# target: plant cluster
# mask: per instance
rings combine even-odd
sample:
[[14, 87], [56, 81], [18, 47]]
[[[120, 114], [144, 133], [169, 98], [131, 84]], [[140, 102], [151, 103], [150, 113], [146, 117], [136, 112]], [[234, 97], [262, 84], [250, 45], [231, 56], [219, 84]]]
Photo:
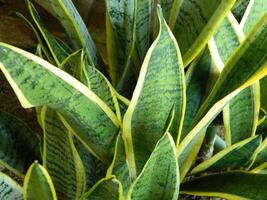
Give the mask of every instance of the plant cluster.
[[19, 177], [23, 179], [23, 186], [4, 173], [0, 173], [0, 199], [12, 200], [26, 199], [47, 200], [126, 199], [130, 200], [183, 199], [188, 195], [201, 196], [214, 196], [229, 199], [245, 199], [262, 200], [267, 198], [267, 141], [266, 137], [267, 123], [265, 119], [267, 108], [267, 18], [267, 3], [262, 0], [122, 0], [106, 0], [106, 55], [99, 52], [85, 25], [71, 0], [48, 0], [43, 6], [52, 13], [62, 25], [70, 40], [61, 41], [48, 30], [33, 3], [25, 0], [32, 19], [27, 19], [17, 12], [17, 14], [34, 32], [38, 41], [36, 52], [31, 53], [5, 43], [0, 43], [0, 68], [24, 108], [35, 108], [38, 122], [44, 133], [39, 137], [25, 123], [8, 113], [0, 111], [0, 164]]

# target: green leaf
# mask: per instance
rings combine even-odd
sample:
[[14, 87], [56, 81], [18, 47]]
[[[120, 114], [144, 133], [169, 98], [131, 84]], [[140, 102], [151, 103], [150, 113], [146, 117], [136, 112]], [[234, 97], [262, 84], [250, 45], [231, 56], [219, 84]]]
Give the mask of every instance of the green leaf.
[[106, 4], [107, 14], [106, 12], [107, 40], [108, 57], [109, 65], [109, 71], [112, 79], [113, 85], [117, 85], [122, 77], [123, 78], [124, 74], [130, 66], [130, 61], [134, 46], [135, 38], [134, 33], [135, 35], [135, 12], [136, 6], [135, 0], [126, 0], [122, 1], [118, 0], [105, 0]]
[[[267, 14], [266, 17], [262, 19], [256, 27], [242, 44], [237, 49], [226, 64], [221, 74], [212, 91], [203, 104], [195, 118], [194, 123], [194, 127], [181, 143], [178, 150], [179, 163], [182, 163], [180, 167], [181, 175], [182, 179], [183, 179], [196, 157], [202, 143], [205, 133], [203, 132], [211, 122], [219, 113], [228, 102], [245, 88], [256, 82], [267, 74], [267, 61], [266, 63], [267, 55], [267, 49], [265, 48], [267, 44], [267, 40], [264, 39], [267, 37]], [[240, 70], [241, 67], [244, 70]]]
[[219, 197], [231, 200], [244, 200], [249, 199], [258, 200], [262, 200], [266, 198], [267, 194], [266, 186], [267, 182], [267, 174], [258, 174], [239, 171], [235, 172], [228, 172], [208, 175], [193, 179], [182, 184], [181, 187], [181, 194], [187, 194], [199, 196], [212, 196]]
[[115, 90], [104, 75], [95, 68], [89, 65], [86, 60], [86, 55], [84, 55], [84, 51], [82, 50], [78, 50], [80, 51], [75, 52], [65, 59], [62, 63], [61, 68], [65, 71], [79, 80], [84, 84], [90, 89], [107, 104], [112, 111], [117, 114], [118, 118], [121, 119], [121, 116], [118, 102]]
[[36, 162], [35, 162], [29, 168], [24, 180], [23, 191], [24, 189], [24, 199], [26, 200], [39, 199], [51, 200], [55, 200], [57, 199], [56, 194], [52, 180], [45, 168], [41, 165]]
[[140, 174], [134, 182], [131, 187], [129, 191], [127, 199], [132, 200], [139, 199], [137, 200], [154, 199], [159, 199], [166, 200], [173, 199], [173, 200], [178, 198], [179, 190], [179, 170], [177, 161], [176, 156], [176, 150], [175, 145], [171, 136], [168, 132], [160, 139], [151, 155]]
[[81, 199], [82, 200], [99, 200], [103, 199], [116, 200], [123, 200], [123, 191], [121, 183], [113, 176], [109, 177], [107, 177], [102, 179], [92, 187], [89, 191], [85, 193]]
[[136, 179], [136, 174], [139, 174], [146, 161], [153, 150], [157, 142], [162, 136], [164, 132], [165, 124], [170, 112], [174, 105], [175, 115], [170, 131], [175, 139], [178, 140], [181, 129], [185, 107], [185, 92], [184, 73], [183, 66], [178, 46], [162, 15], [160, 7], [158, 10], [158, 15], [160, 23], [160, 31], [157, 38], [150, 48], [143, 63], [139, 78], [129, 106], [124, 117], [123, 130], [123, 134], [127, 142], [127, 157], [132, 173], [132, 177]]
[[176, 38], [182, 53], [184, 64], [186, 66], [191, 63], [191, 62], [201, 51], [204, 48], [208, 41], [215, 32], [224, 18], [230, 10], [234, 4], [236, 0], [210, 0], [196, 1], [198, 0], [186, 1], [174, 0], [173, 5], [171, 11], [169, 15], [168, 22]]
[[256, 167], [258, 167], [266, 162], [267, 162], [267, 138], [265, 138], [259, 148], [256, 153], [256, 156], [254, 160], [253, 165], [251, 167], [252, 169]]
[[39, 141], [37, 137], [37, 134], [32, 131], [24, 122], [18, 119], [14, 116], [0, 110], [0, 139], [1, 137], [0, 144], [0, 164], [7, 168], [17, 175], [21, 178], [33, 161], [39, 159], [41, 162], [40, 156]]
[[[151, 30], [152, 16], [152, 11], [154, 2], [151, 0], [138, 0], [136, 4], [136, 43], [135, 45], [139, 63], [142, 63], [149, 48], [151, 39], [150, 37], [151, 33], [150, 28]], [[139, 67], [138, 70], [140, 70]]]
[[0, 199], [7, 200], [22, 200], [23, 198], [23, 191], [20, 185], [17, 183], [12, 179], [6, 175], [4, 173], [0, 172]]
[[103, 63], [97, 51], [94, 43], [87, 29], [87, 28], [78, 12], [73, 4], [71, 0], [49, 0], [50, 4], [52, 7], [55, 13], [62, 25], [65, 29], [75, 49], [78, 50], [82, 48], [85, 48], [87, 56], [88, 56], [90, 65], [99, 69], [103, 69]]
[[61, 70], [53, 66], [47, 62], [34, 55], [14, 47], [1, 43], [0, 46], [0, 69], [1, 69], [11, 85], [24, 108], [27, 108], [41, 106], [47, 106], [56, 110], [63, 114], [67, 122], [72, 129], [76, 136], [94, 155], [103, 160], [110, 160], [112, 152], [110, 150], [116, 137], [120, 123], [116, 116], [112, 111], [101, 99], [85, 86], [69, 75]]
[[131, 177], [129, 166], [126, 159], [126, 154], [124, 142], [122, 136], [119, 134], [117, 137], [116, 145], [115, 150], [114, 157], [112, 162], [107, 172], [107, 176], [115, 175], [118, 180], [122, 183], [124, 196], [125, 198], [132, 182]]
[[194, 174], [202, 172], [214, 172], [229, 169], [238, 169], [247, 168], [252, 161], [252, 158], [255, 152], [261, 143], [261, 137], [257, 136], [253, 137], [245, 140], [230, 146], [224, 149], [209, 159], [205, 161], [193, 168], [190, 174]]
[[31, 2], [27, 0], [26, 3], [27, 1], [28, 8], [33, 19], [39, 31], [44, 39], [47, 46], [54, 59], [57, 66], [60, 66], [61, 62], [71, 53], [71, 51], [66, 45], [62, 45], [62, 41], [61, 43], [48, 31], [43, 22], [40, 16], [35, 8]]
[[242, 27], [245, 34], [248, 35], [248, 34], [256, 25], [265, 14], [266, 16], [267, 5], [265, 0], [250, 0], [250, 2], [242, 19], [240, 23], [241, 28]]
[[[247, 88], [242, 91], [232, 99], [228, 105], [224, 108], [223, 113], [223, 117], [225, 128], [225, 137], [227, 145], [234, 144], [243, 140], [251, 136], [255, 135], [256, 128], [258, 123], [258, 118], [260, 106], [260, 91], [259, 84], [257, 81], [254, 85]], [[212, 56], [214, 60], [218, 67], [222, 69], [229, 58], [232, 54], [237, 48], [244, 39], [245, 37], [238, 23], [234, 17], [231, 13], [229, 13], [214, 36], [209, 43], [212, 48]]]
[[85, 173], [83, 164], [75, 147], [73, 143], [73, 136], [71, 131], [67, 129], [61, 121], [62, 116], [51, 109], [44, 107], [41, 112], [42, 123], [42, 127], [44, 131], [44, 143], [43, 160], [43, 164], [49, 173], [53, 181], [57, 195], [58, 199], [79, 199], [83, 193], [85, 188]]
[[238, 22], [240, 22], [248, 6], [251, 1], [249, 0], [237, 0], [232, 9], [231, 10], [231, 11]]

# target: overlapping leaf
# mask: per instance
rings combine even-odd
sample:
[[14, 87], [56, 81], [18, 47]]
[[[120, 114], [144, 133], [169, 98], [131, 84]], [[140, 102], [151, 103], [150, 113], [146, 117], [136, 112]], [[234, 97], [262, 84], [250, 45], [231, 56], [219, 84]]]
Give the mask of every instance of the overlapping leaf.
[[110, 149], [116, 137], [118, 130], [119, 122], [116, 116], [108, 106], [97, 96], [85, 86], [69, 75], [61, 70], [53, 66], [47, 62], [31, 54], [17, 48], [1, 43], [0, 46], [0, 67], [6, 77], [13, 88], [23, 107], [27, 108], [37, 106], [44, 106], [46, 105], [62, 113], [70, 126], [74, 131], [76, 135], [93, 154], [103, 160], [110, 159], [111, 154]]
[[157, 142], [161, 137], [163, 135], [166, 121], [173, 107], [175, 111], [175, 116], [170, 131], [175, 140], [179, 137], [178, 134], [181, 130], [185, 106], [185, 90], [183, 66], [177, 43], [163, 18], [160, 8], [159, 7], [158, 12], [160, 26], [160, 30], [157, 38], [150, 48], [143, 63], [138, 81], [132, 99], [124, 117], [123, 126], [123, 133], [127, 143], [127, 157], [132, 173], [133, 178], [140, 172], [146, 161], [153, 150]]
[[12, 179], [6, 175], [4, 173], [0, 172], [0, 199], [11, 200], [22, 200], [23, 198], [23, 191], [20, 185], [17, 183]]

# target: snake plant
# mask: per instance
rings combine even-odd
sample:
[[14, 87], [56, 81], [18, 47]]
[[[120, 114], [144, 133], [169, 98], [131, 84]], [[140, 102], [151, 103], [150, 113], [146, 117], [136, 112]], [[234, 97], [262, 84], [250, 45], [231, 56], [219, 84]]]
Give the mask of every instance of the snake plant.
[[[26, 4], [32, 19], [17, 14], [34, 32], [38, 41], [36, 52], [28, 52], [5, 43], [0, 43], [0, 69], [13, 89], [23, 108], [35, 108], [38, 122], [43, 131], [41, 135], [36, 134], [21, 120], [6, 112], [0, 111], [0, 163], [14, 175], [0, 174], [0, 198], [8, 200], [20, 199], [53, 200], [99, 199], [156, 200], [185, 199], [194, 196], [211, 196], [229, 199], [245, 199], [262, 200], [267, 198], [267, 140], [266, 136], [267, 86], [267, 5], [265, 0], [157, 0], [105, 0], [106, 28], [106, 54], [99, 52], [86, 26], [71, 0], [48, 0], [44, 6], [59, 20], [69, 39], [64, 41], [58, 38], [49, 31], [33, 3], [27, 0]], [[24, 184], [17, 183], [14, 177], [20, 177]]]

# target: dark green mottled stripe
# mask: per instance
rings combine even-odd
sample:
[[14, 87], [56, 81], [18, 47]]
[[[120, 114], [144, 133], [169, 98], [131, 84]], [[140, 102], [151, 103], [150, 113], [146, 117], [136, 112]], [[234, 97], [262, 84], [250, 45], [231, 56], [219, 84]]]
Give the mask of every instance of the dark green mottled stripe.
[[60, 120], [56, 112], [48, 108], [42, 115], [44, 118], [43, 131], [44, 129], [44, 153], [43, 160], [44, 164], [50, 175], [53, 181], [57, 194], [58, 198], [63, 200], [68, 199], [76, 199], [80, 197], [84, 191], [85, 187], [85, 173], [83, 165], [77, 151], [74, 146], [73, 141], [73, 136], [68, 129], [66, 129]]
[[25, 123], [13, 116], [7, 113], [0, 111], [0, 163], [5, 165], [7, 167], [12, 171], [13, 169], [15, 173], [21, 175], [25, 173], [30, 165], [35, 160], [41, 160], [40, 153], [39, 145], [39, 141], [37, 137], [37, 134], [32, 131]]
[[250, 1], [251, 0], [237, 0], [235, 4], [231, 10], [231, 11], [237, 20], [239, 22], [240, 22], [243, 16]]
[[3, 200], [21, 200], [23, 199], [22, 188], [12, 179], [6, 175], [0, 172], [0, 199]]

